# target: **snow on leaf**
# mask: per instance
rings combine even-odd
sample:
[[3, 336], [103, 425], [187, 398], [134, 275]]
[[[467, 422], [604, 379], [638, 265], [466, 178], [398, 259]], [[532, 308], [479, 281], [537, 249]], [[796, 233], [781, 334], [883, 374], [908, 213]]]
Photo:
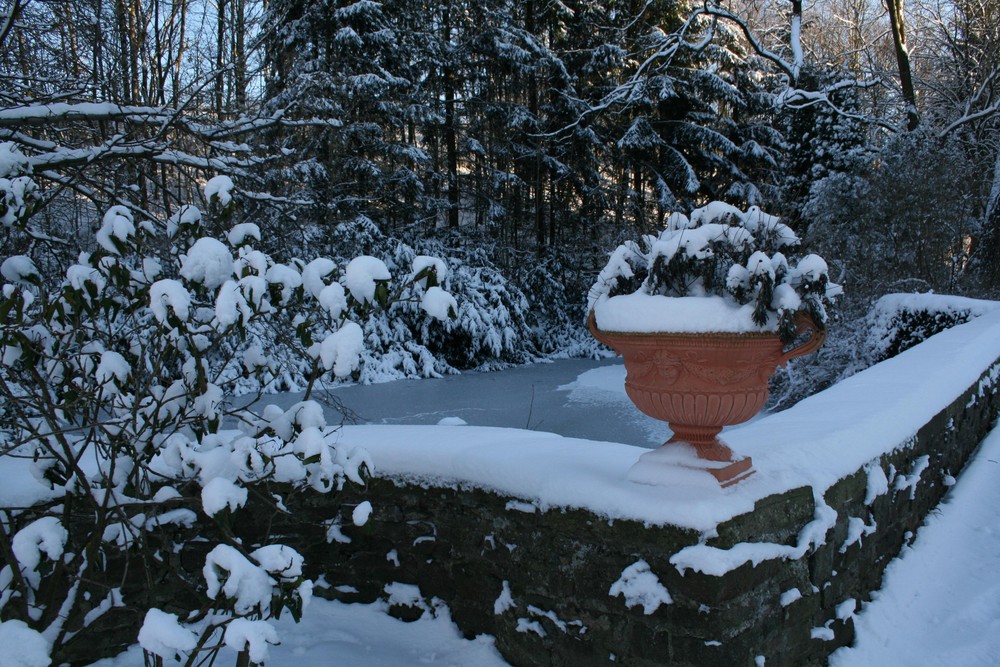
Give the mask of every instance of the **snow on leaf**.
[[203, 573], [207, 586], [206, 594], [213, 600], [222, 597], [233, 602], [236, 613], [245, 614], [269, 609], [275, 583], [264, 569], [254, 564], [233, 547], [228, 545], [217, 545], [207, 554]]
[[259, 226], [254, 223], [242, 223], [234, 225], [227, 235], [227, 240], [231, 246], [238, 247], [248, 243], [250, 238], [259, 242], [261, 239], [261, 234]]
[[25, 623], [19, 620], [0, 621], [0, 644], [3, 654], [3, 663], [5, 667], [47, 667], [52, 663], [49, 654], [51, 648], [48, 640], [40, 633], [32, 629]]
[[216, 289], [233, 276], [233, 257], [229, 250], [222, 242], [210, 237], [204, 237], [197, 240], [182, 258], [179, 274], [189, 281], [204, 284], [207, 289]]
[[281, 544], [274, 544], [259, 548], [250, 554], [267, 572], [283, 580], [292, 581], [302, 576], [304, 559], [294, 548]]
[[330, 284], [329, 279], [336, 270], [337, 265], [332, 259], [321, 257], [313, 260], [306, 265], [302, 270], [302, 283], [306, 291], [315, 298], [319, 298], [324, 289]]
[[358, 369], [360, 362], [360, 355], [364, 345], [363, 332], [360, 326], [353, 322], [347, 322], [337, 331], [326, 337], [320, 346], [319, 355], [324, 367], [328, 370], [333, 370], [335, 376], [339, 378], [345, 378]]
[[196, 648], [198, 640], [197, 635], [191, 630], [182, 626], [179, 622], [177, 615], [164, 612], [152, 607], [146, 614], [143, 624], [138, 635], [139, 644], [144, 650], [159, 656], [167, 660], [173, 660], [178, 654], [190, 651]]
[[278, 633], [271, 624], [262, 620], [250, 620], [243, 618], [234, 619], [227, 625], [224, 636], [225, 645], [238, 652], [247, 650], [251, 663], [263, 664], [268, 656], [268, 644], [279, 644]]
[[369, 256], [360, 256], [351, 260], [346, 267], [343, 282], [344, 286], [359, 303], [369, 303], [375, 300], [377, 282], [390, 280], [391, 276], [387, 266], [382, 260]]
[[5, 279], [11, 282], [22, 284], [36, 282], [40, 279], [40, 275], [33, 261], [29, 257], [22, 255], [14, 255], [4, 260], [0, 267], [0, 274]]
[[226, 508], [233, 512], [246, 504], [249, 494], [247, 489], [221, 477], [214, 477], [205, 484], [201, 491], [202, 507], [207, 515], [214, 516]]
[[424, 255], [418, 255], [414, 257], [411, 266], [411, 273], [410, 280], [412, 280], [422, 273], [426, 271], [434, 275], [434, 283], [429, 282], [429, 277], [425, 277], [420, 282], [425, 288], [431, 284], [441, 285], [444, 281], [447, 275], [447, 266], [444, 261], [436, 257]]
[[426, 290], [421, 299], [421, 309], [433, 318], [443, 321], [455, 316], [458, 310], [458, 305], [456, 299], [450, 294], [438, 286], [433, 286]]
[[229, 205], [232, 200], [232, 192], [235, 186], [231, 178], [225, 175], [217, 175], [209, 180], [204, 187], [205, 198], [210, 202], [216, 199], [223, 208]]
[[42, 560], [43, 555], [54, 562], [62, 556], [68, 537], [68, 532], [62, 525], [58, 518], [51, 516], [43, 516], [23, 528], [16, 533], [11, 541], [11, 549], [26, 580], [35, 588], [40, 581], [40, 575], [36, 570]]
[[352, 513], [352, 520], [355, 526], [362, 526], [366, 524], [373, 510], [371, 503], [368, 501], [364, 501], [356, 506]]
[[123, 206], [117, 205], [111, 207], [104, 216], [101, 227], [96, 233], [95, 238], [98, 244], [111, 254], [118, 255], [125, 248], [129, 238], [135, 234], [135, 227], [131, 211]]
[[106, 385], [104, 390], [117, 392], [115, 385], [121, 385], [126, 382], [131, 371], [130, 365], [122, 355], [113, 351], [103, 351], [101, 355], [100, 361], [96, 369], [95, 378], [99, 385]]

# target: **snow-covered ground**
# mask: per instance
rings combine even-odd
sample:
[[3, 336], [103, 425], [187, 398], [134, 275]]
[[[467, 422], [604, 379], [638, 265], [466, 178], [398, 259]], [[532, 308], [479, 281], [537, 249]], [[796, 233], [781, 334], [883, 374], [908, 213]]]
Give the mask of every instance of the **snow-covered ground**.
[[[434, 381], [424, 381], [395, 396], [378, 400], [377, 391], [399, 392], [400, 383], [354, 389], [372, 392], [368, 403], [387, 412], [367, 415], [373, 425], [343, 427], [333, 436], [339, 445], [369, 449], [378, 474], [406, 476], [492, 488], [541, 507], [585, 507], [604, 515], [711, 530], [717, 523], [751, 509], [758, 498], [807, 484], [821, 494], [830, 484], [907, 441], [927, 419], [962, 394], [1000, 355], [1000, 311], [943, 333], [784, 412], [732, 430], [724, 435], [736, 451], [753, 455], [758, 474], [730, 489], [702, 483], [706, 474], [683, 466], [672, 471], [669, 485], [653, 486], [626, 482], [629, 467], [665, 434], [655, 438], [625, 401], [620, 366], [593, 363], [570, 370], [558, 364], [508, 371], [558, 375], [531, 383], [499, 380], [505, 374], [470, 376], [452, 393], [460, 402], [449, 406], [445, 396], [433, 396]], [[858, 617], [859, 647], [836, 655], [840, 665], [878, 664], [868, 656], [885, 655], [887, 664], [975, 664], [976, 656], [1000, 655], [1000, 640], [993, 639], [1000, 616], [1000, 585], [986, 576], [1000, 564], [1000, 484], [996, 483], [1000, 458], [1000, 433], [994, 433], [942, 508], [901, 561], [891, 567], [885, 592]], [[302, 626], [283, 624], [284, 642], [271, 656], [268, 665], [352, 664], [357, 666], [427, 664], [503, 665], [487, 641], [464, 642], [443, 613], [408, 627], [382, 617], [380, 605], [360, 607], [317, 602]], [[691, 546], [676, 565], [708, 572], [740, 565]], [[581, 420], [564, 419], [563, 412], [575, 408], [585, 415], [581, 423], [615, 429], [610, 436], [558, 432], [554, 425], [578, 429]], [[496, 428], [505, 409], [490, 409], [524, 399], [516, 428]], [[818, 511], [814, 527], [795, 549], [806, 549], [813, 538], [822, 540], [829, 517]], [[137, 667], [143, 662], [135, 651], [106, 666]], [[772, 557], [781, 557], [788, 546], [759, 544]], [[637, 444], [622, 444], [624, 425], [632, 425]], [[32, 490], [13, 486], [0, 492], [24, 495]], [[901, 663], [893, 656], [909, 650], [914, 657]], [[535, 408], [537, 401], [552, 401], [552, 407]], [[995, 376], [979, 392], [992, 390]], [[4, 469], [0, 474], [9, 478], [17, 472]], [[498, 381], [499, 392], [485, 388]], [[917, 620], [934, 627], [915, 627]]]
[[[831, 658], [832, 667], [869, 667], [873, 665], [907, 665], [913, 667], [951, 665], [966, 667], [997, 665], [1000, 654], [1000, 555], [1000, 427], [987, 438], [937, 511], [932, 512], [913, 543], [887, 570], [884, 588], [855, 617], [858, 638], [855, 647], [838, 650]], [[300, 625], [286, 617], [277, 624], [283, 644], [272, 648], [268, 667], [326, 667], [331, 664], [358, 667], [403, 667], [414, 665], [489, 667], [506, 665], [487, 637], [464, 641], [444, 610], [408, 624], [386, 616], [384, 603], [353, 605], [314, 600]], [[94, 667], [142, 667], [142, 652], [135, 648], [116, 659], [98, 662]]]

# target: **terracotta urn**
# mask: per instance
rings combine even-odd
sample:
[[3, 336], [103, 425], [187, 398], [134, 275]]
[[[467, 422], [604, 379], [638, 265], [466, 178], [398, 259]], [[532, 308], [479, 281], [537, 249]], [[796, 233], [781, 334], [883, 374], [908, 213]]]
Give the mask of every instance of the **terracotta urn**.
[[724, 427], [748, 421], [762, 409], [768, 397], [768, 382], [775, 369], [793, 358], [814, 351], [824, 342], [825, 334], [807, 316], [797, 320], [799, 336], [811, 333], [807, 341], [786, 350], [776, 333], [635, 333], [600, 331], [592, 310], [587, 325], [596, 339], [613, 349], [623, 357], [627, 373], [625, 385], [627, 394], [639, 410], [651, 417], [668, 422], [674, 434], [660, 449], [664, 450], [686, 442], [692, 446], [704, 469], [711, 473], [723, 487], [731, 485], [753, 474], [751, 457], [738, 457], [717, 437]]

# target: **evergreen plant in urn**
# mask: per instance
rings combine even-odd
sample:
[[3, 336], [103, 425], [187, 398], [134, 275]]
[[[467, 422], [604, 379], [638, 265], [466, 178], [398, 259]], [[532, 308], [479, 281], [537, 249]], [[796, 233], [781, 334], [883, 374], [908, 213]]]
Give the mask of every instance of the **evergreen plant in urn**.
[[[738, 456], [717, 437], [724, 426], [746, 422], [762, 409], [768, 397], [768, 381], [778, 365], [819, 348], [825, 337], [828, 305], [843, 290], [829, 280], [826, 261], [814, 254], [802, 254], [800, 238], [777, 218], [753, 206], [745, 212], [720, 201], [692, 211], [690, 217], [675, 212], [668, 217], [664, 231], [625, 243], [616, 248], [589, 293], [588, 326], [594, 336], [623, 356], [627, 371], [626, 392], [638, 408], [651, 417], [669, 422], [674, 435], [655, 455], [658, 459], [706, 469], [725, 487], [753, 473], [751, 458]], [[658, 483], [648, 472], [633, 468], [635, 481]]]

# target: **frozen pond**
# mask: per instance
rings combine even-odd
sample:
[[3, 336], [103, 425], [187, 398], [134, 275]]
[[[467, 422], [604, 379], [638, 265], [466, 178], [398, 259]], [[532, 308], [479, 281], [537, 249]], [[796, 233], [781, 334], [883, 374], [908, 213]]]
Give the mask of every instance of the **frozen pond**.
[[[327, 417], [330, 423], [389, 424], [437, 424], [444, 418], [457, 417], [471, 425], [507, 427], [551, 432], [570, 437], [617, 442], [651, 448], [661, 444], [671, 435], [667, 425], [645, 416], [632, 405], [624, 391], [625, 371], [619, 359], [593, 360], [568, 359], [516, 367], [502, 371], [485, 373], [469, 372], [439, 379], [403, 380], [379, 384], [342, 386], [328, 392], [343, 408], [338, 410], [329, 400]], [[300, 393], [264, 397], [264, 401], [287, 406], [301, 399]], [[322, 402], [325, 397], [321, 390], [312, 396]]]

